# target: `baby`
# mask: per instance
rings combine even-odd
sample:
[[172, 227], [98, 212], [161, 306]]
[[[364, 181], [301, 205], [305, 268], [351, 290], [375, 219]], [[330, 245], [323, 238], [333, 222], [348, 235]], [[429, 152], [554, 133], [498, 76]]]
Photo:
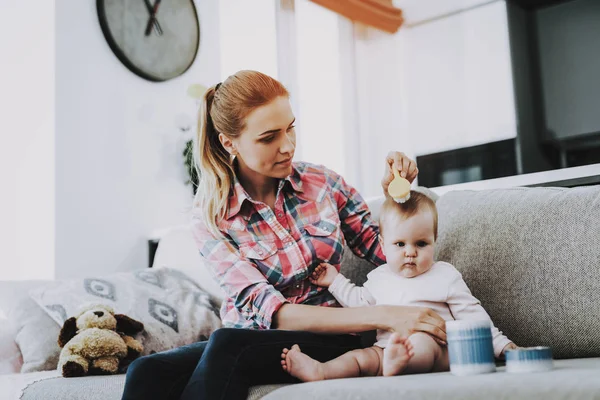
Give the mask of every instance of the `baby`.
[[[324, 263], [316, 268], [310, 279], [313, 284], [326, 287], [344, 307], [354, 307], [383, 304], [427, 307], [433, 309], [445, 320], [492, 320], [470, 291], [455, 267], [445, 262], [433, 262], [434, 246], [437, 236], [437, 212], [435, 204], [430, 198], [419, 192], [411, 191], [410, 200], [400, 205], [388, 197], [382, 206], [380, 217], [380, 238], [387, 263], [370, 272], [363, 287], [355, 286], [332, 265]], [[421, 332], [411, 334], [408, 338], [386, 331], [378, 331], [376, 344], [369, 348], [354, 350], [328, 362], [321, 363], [302, 353], [298, 345], [283, 350], [281, 364], [288, 373], [302, 381], [312, 381], [362, 376], [392, 376], [402, 374], [449, 370], [447, 347], [441, 346], [428, 334]], [[505, 351], [518, 347], [492, 325], [493, 346], [496, 358], [503, 356]]]

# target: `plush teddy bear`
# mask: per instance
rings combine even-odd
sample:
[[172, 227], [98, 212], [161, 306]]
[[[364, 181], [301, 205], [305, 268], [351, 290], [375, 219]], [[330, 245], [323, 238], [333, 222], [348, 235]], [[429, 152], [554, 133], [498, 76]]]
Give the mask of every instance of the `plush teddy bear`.
[[126, 365], [139, 356], [143, 350], [142, 344], [131, 336], [145, 329], [142, 323], [122, 314], [115, 314], [111, 307], [102, 304], [86, 305], [80, 311], [76, 317], [71, 317], [65, 321], [59, 335], [58, 344], [62, 348], [59, 359], [58, 368], [64, 377], [78, 377], [90, 374], [98, 375], [113, 374], [120, 372], [120, 368]]

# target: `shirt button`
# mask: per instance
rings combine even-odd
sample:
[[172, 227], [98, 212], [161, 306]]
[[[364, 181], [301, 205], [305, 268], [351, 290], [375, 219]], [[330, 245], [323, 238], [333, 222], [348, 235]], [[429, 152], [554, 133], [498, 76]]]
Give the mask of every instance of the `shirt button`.
[[284, 215], [281, 213], [279, 213], [278, 216], [280, 218]]
[[263, 254], [263, 251], [258, 251], [258, 254], [261, 255]]
[[300, 288], [300, 284], [296, 284], [295, 286], [298, 290]]

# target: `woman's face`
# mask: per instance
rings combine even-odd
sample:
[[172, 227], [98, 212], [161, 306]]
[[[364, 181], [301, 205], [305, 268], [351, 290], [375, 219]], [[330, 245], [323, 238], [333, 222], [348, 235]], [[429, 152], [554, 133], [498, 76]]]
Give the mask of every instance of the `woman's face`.
[[251, 175], [260, 175], [271, 178], [284, 178], [292, 173], [292, 159], [294, 155], [296, 140], [294, 126], [295, 120], [288, 97], [279, 97], [271, 102], [254, 110], [247, 116], [245, 129], [240, 136], [232, 141], [232, 146], [242, 172]]

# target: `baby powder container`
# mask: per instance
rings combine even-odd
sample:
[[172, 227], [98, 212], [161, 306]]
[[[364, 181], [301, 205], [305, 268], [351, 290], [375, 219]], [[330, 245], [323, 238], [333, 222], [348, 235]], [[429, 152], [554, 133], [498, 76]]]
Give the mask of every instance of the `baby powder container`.
[[548, 371], [553, 369], [553, 361], [551, 347], [539, 346], [538, 347], [520, 348], [519, 349], [507, 350], [505, 354], [506, 360], [506, 371], [510, 373], [518, 373], [535, 372]]
[[448, 348], [451, 373], [461, 376], [495, 372], [497, 368], [495, 364], [490, 321], [470, 321], [461, 320], [457, 321], [446, 321], [446, 328], [448, 343]]

